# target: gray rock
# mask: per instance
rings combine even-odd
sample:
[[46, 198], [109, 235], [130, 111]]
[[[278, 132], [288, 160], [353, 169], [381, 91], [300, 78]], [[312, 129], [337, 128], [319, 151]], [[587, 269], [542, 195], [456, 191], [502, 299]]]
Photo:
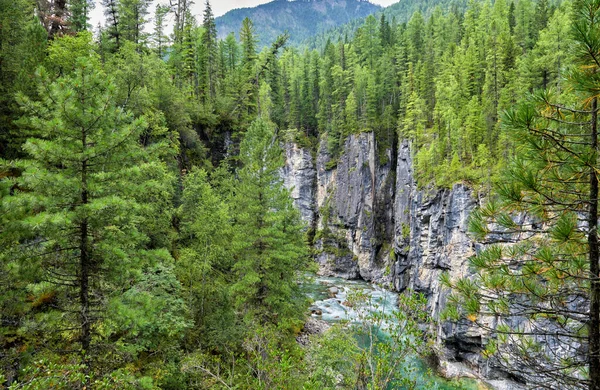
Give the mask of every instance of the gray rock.
[[319, 335], [324, 333], [331, 327], [327, 322], [313, 317], [309, 317], [306, 321], [302, 330], [301, 333], [297, 336], [296, 340], [300, 345], [307, 346], [310, 342], [310, 337], [314, 335]]
[[391, 152], [386, 152], [387, 162], [380, 164], [379, 157], [373, 132], [349, 136], [344, 145], [343, 151], [335, 167], [330, 170], [331, 157], [328, 152], [326, 141], [321, 141], [317, 157], [317, 189], [316, 193], [318, 238], [315, 247], [318, 253], [316, 257], [322, 268], [322, 274], [354, 279], [359, 277], [365, 280], [381, 283], [389, 283], [392, 279], [389, 270], [389, 260], [392, 248], [391, 244], [393, 237], [393, 210], [389, 206], [393, 201], [395, 187], [391, 167]]
[[316, 178], [316, 172], [314, 168], [312, 155], [310, 150], [306, 148], [302, 148], [295, 144], [288, 143], [284, 145], [284, 149], [286, 156], [285, 164], [281, 174], [283, 178], [285, 187], [291, 191], [291, 195], [295, 205], [300, 212], [302, 219], [306, 222], [308, 226], [312, 226], [314, 221], [315, 207], [314, 183]]

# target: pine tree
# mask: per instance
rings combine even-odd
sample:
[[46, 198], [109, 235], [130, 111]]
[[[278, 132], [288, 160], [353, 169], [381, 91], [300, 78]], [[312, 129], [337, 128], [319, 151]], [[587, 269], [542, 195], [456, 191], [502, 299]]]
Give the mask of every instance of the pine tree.
[[[170, 256], [163, 250], [148, 250], [145, 246], [148, 241], [143, 228], [147, 208], [138, 201], [140, 194], [148, 194], [148, 179], [163, 166], [141, 148], [138, 141], [146, 125], [143, 118], [136, 119], [115, 104], [115, 87], [100, 67], [99, 59], [88, 49], [87, 56], [73, 59], [73, 69], [52, 82], [41, 68], [40, 100], [33, 100], [21, 95], [20, 100], [25, 116], [21, 124], [31, 129], [33, 136], [23, 145], [31, 160], [22, 163], [23, 175], [16, 180], [17, 193], [3, 200], [3, 209], [13, 211], [16, 216], [7, 230], [18, 234], [4, 259], [20, 266], [36, 302], [36, 309], [24, 325], [28, 332], [38, 337], [37, 347], [40, 351], [55, 348], [80, 352], [88, 373], [92, 364], [102, 356], [99, 351], [111, 336], [118, 340], [122, 330], [113, 328], [120, 321], [116, 307], [127, 308], [140, 303], [127, 292], [144, 281], [142, 270], [170, 262]], [[126, 322], [128, 327], [147, 320], [138, 314]], [[64, 53], [62, 38], [56, 41], [53, 49]], [[91, 39], [85, 35], [71, 40]], [[144, 339], [144, 331], [140, 330], [139, 339]], [[153, 337], [165, 337], [162, 333]]]

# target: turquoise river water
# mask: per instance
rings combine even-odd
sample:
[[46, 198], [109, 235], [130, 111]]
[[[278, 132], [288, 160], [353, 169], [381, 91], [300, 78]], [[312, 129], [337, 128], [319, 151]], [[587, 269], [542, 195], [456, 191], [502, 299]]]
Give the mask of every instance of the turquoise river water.
[[[319, 312], [312, 315], [331, 324], [339, 323], [343, 321], [356, 322], [359, 315], [356, 307], [350, 307], [347, 303], [348, 294], [361, 290], [370, 298], [368, 306], [362, 308], [363, 313], [371, 311], [382, 311], [389, 314], [398, 308], [398, 294], [363, 281], [353, 281], [331, 277], [312, 277], [310, 283], [304, 287], [312, 301], [311, 310]], [[471, 390], [482, 388], [473, 380], [450, 381], [432, 374], [424, 362], [418, 361], [421, 389], [425, 389], [434, 388], [442, 390], [456, 390], [460, 389]], [[385, 325], [381, 331], [385, 333]], [[333, 297], [332, 291], [336, 292]]]

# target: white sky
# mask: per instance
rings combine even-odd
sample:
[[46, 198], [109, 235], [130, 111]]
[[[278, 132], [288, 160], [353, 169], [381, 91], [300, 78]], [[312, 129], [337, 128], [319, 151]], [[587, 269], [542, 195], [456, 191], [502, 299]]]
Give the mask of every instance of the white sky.
[[[252, 7], [273, 1], [274, 0], [210, 0], [210, 3], [213, 9], [213, 13], [218, 17], [233, 9], [240, 8]], [[97, 0], [95, 9], [92, 11], [90, 21], [91, 25], [95, 28], [100, 23], [104, 24], [104, 9], [99, 0]], [[195, 0], [196, 4], [192, 6], [192, 13], [197, 16], [197, 20], [201, 22], [204, 9], [205, 0]], [[371, 2], [385, 7], [400, 1], [398, 0], [371, 0]], [[168, 4], [169, 0], [154, 0], [150, 9], [153, 16], [156, 3], [164, 3]], [[151, 29], [153, 27], [147, 26]]]

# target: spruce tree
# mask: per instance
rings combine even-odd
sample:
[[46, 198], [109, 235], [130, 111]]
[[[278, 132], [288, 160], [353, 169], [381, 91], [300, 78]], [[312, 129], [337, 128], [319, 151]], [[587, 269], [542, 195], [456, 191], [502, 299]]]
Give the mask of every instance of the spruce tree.
[[238, 172], [239, 178], [235, 187], [233, 215], [235, 215], [236, 242], [240, 245], [233, 268], [238, 280], [231, 287], [236, 300], [236, 306], [250, 323], [267, 324], [278, 324], [288, 327], [302, 318], [303, 309], [303, 299], [298, 287], [297, 279], [306, 268], [306, 245], [298, 212], [294, 207], [288, 192], [283, 186], [280, 172], [283, 162], [283, 156], [271, 124], [261, 119], [257, 119], [251, 124], [241, 144], [239, 158], [242, 165]]
[[204, 33], [202, 36], [202, 43], [204, 47], [204, 51], [203, 66], [205, 74], [204, 77], [206, 80], [206, 96], [213, 102], [216, 96], [218, 69], [218, 60], [217, 56], [218, 52], [217, 31], [211, 6], [209, 0], [206, 0], [203, 18], [203, 23]]
[[244, 18], [240, 32], [240, 38], [242, 50], [241, 66], [242, 80], [240, 80], [239, 91], [242, 104], [243, 116], [239, 119], [244, 123], [249, 123], [250, 121], [248, 117], [256, 112], [257, 106], [257, 96], [258, 92], [256, 82], [255, 84], [257, 71], [255, 68], [257, 60], [256, 49], [257, 40], [254, 26], [250, 19]]
[[0, 0], [0, 153], [0, 157], [7, 158], [14, 158], [22, 156], [21, 144], [25, 141], [25, 135], [15, 126], [14, 122], [21, 114], [15, 100], [15, 96], [17, 92], [35, 93], [34, 73], [37, 66], [44, 60], [47, 41], [47, 32], [34, 15], [34, 5], [29, 0]]
[[109, 49], [116, 52], [120, 47], [121, 34], [120, 29], [120, 15], [119, 4], [118, 0], [102, 0], [102, 4], [104, 8], [104, 14], [106, 18], [106, 32], [108, 40], [111, 46]]
[[135, 43], [137, 45], [145, 42], [146, 36], [144, 32], [144, 27], [147, 22], [147, 17], [149, 13], [150, 0], [120, 0], [118, 5], [119, 17], [119, 33], [120, 37]]
[[72, 25], [72, 30], [78, 32], [87, 30], [90, 27], [89, 24], [90, 11], [95, 8], [95, 0], [72, 0], [70, 3], [70, 13], [71, 11], [70, 21]]
[[162, 59], [165, 54], [165, 50], [168, 43], [169, 39], [165, 31], [166, 26], [165, 24], [167, 15], [171, 9], [167, 6], [157, 4], [155, 12], [154, 21], [155, 24], [154, 33], [152, 37], [154, 42], [155, 47], [158, 57]]

